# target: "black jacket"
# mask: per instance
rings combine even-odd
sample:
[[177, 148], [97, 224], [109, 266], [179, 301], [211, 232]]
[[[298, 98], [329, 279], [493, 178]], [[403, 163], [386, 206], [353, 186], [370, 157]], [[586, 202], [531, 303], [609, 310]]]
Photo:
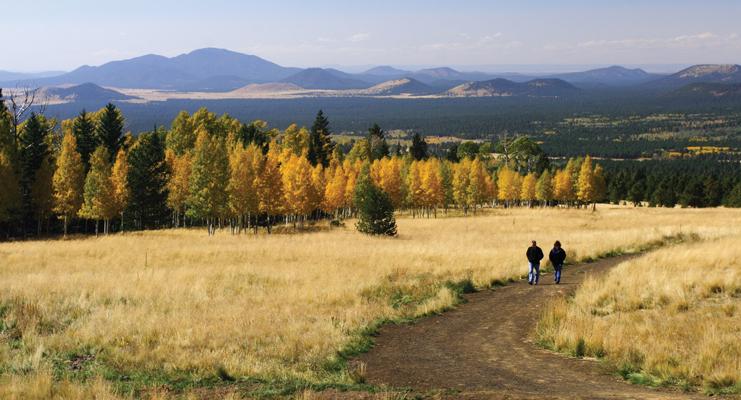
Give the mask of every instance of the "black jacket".
[[565, 260], [566, 256], [566, 252], [561, 248], [554, 247], [550, 252], [549, 254], [549, 258], [551, 262], [554, 266], [557, 265], [562, 265]]
[[527, 249], [526, 255], [529, 262], [534, 263], [539, 263], [544, 257], [544, 255], [541, 249], [537, 246], [532, 246]]

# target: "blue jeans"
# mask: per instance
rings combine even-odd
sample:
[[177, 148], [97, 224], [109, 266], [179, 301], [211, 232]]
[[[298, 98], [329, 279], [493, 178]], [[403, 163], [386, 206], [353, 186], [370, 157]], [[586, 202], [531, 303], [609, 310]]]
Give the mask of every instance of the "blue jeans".
[[554, 265], [555, 282], [558, 283], [560, 283], [563, 264]]
[[529, 264], [529, 268], [528, 281], [530, 284], [537, 283], [539, 279], [539, 274], [540, 264], [538, 263], [534, 263], [530, 262]]

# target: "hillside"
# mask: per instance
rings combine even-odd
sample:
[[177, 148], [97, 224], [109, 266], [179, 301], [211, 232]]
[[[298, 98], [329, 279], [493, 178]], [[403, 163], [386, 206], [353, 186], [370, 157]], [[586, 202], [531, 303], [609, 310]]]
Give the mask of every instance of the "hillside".
[[207, 48], [170, 58], [158, 55], [147, 55], [130, 59], [110, 62], [99, 66], [83, 66], [71, 72], [55, 77], [36, 80], [39, 85], [79, 84], [89, 82], [99, 85], [126, 88], [164, 89], [175, 90], [214, 90], [235, 89], [247, 83], [255, 83], [275, 81], [282, 79], [300, 70], [299, 69], [283, 67], [258, 57], [219, 49]]
[[647, 72], [641, 69], [630, 69], [620, 66], [611, 66], [611, 67], [595, 69], [586, 71], [552, 75], [551, 78], [560, 79], [576, 85], [587, 86], [629, 86], [644, 83], [661, 77], [661, 75], [653, 74]]
[[498, 97], [521, 96], [544, 97], [558, 97], [572, 95], [580, 92], [579, 89], [567, 82], [557, 79], [537, 79], [522, 83], [514, 82], [506, 79], [498, 78], [493, 80], [473, 82], [469, 82], [455, 87], [447, 91], [446, 94], [453, 97]]
[[363, 72], [363, 75], [384, 76], [384, 77], [393, 76], [402, 76], [412, 74], [412, 71], [403, 70], [389, 66], [378, 66]]
[[361, 91], [362, 94], [369, 95], [385, 96], [400, 95], [416, 95], [429, 94], [434, 92], [433, 88], [423, 83], [411, 78], [401, 78], [403, 79], [390, 80]]
[[673, 96], [691, 97], [701, 99], [714, 98], [718, 98], [741, 97], [741, 84], [739, 83], [730, 84], [720, 83], [701, 83], [694, 83], [683, 87], [669, 94]]
[[729, 64], [723, 65], [711, 64], [705, 65], [697, 65], [693, 66], [661, 79], [649, 83], [647, 86], [662, 89], [677, 89], [690, 84], [697, 83], [723, 83], [728, 84], [737, 83], [741, 83], [741, 66]]
[[92, 83], [84, 83], [84, 84], [68, 87], [50, 87], [42, 89], [42, 97], [46, 97], [52, 102], [67, 102], [90, 103], [100, 103], [135, 99], [135, 97], [126, 95], [114, 90], [104, 88]]
[[281, 80], [281, 82], [290, 83], [306, 89], [324, 89], [329, 90], [352, 89], [360, 89], [370, 87], [369, 83], [356, 78], [352, 75], [333, 69], [309, 68]]

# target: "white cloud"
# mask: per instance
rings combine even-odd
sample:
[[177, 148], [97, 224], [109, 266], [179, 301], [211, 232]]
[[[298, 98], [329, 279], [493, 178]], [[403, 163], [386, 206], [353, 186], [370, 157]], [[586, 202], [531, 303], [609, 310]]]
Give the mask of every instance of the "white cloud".
[[731, 35], [726, 37], [722, 37], [712, 32], [703, 32], [696, 34], [681, 35], [670, 38], [631, 38], [612, 40], [593, 40], [577, 43], [575, 47], [582, 48], [607, 48], [616, 49], [639, 48], [643, 49], [664, 48], [676, 48], [706, 46], [720, 46], [725, 44], [730, 41], [737, 39], [737, 36]]
[[347, 38], [347, 41], [355, 43], [365, 41], [369, 39], [371, 35], [368, 33], [356, 33]]
[[458, 35], [461, 40], [455, 41], [433, 43], [422, 46], [422, 49], [434, 51], [443, 50], [473, 50], [496, 49], [508, 49], [522, 46], [522, 42], [514, 40], [508, 41], [503, 40], [504, 35], [500, 32], [479, 37], [473, 37], [464, 33]]

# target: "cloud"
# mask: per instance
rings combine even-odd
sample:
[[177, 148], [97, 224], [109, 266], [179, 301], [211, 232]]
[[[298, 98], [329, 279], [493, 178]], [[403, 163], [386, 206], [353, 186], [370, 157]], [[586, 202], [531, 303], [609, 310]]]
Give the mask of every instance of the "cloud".
[[461, 40], [455, 41], [441, 42], [433, 43], [422, 46], [423, 50], [433, 51], [446, 50], [473, 50], [496, 49], [508, 49], [522, 46], [522, 42], [514, 40], [506, 41], [502, 40], [504, 35], [500, 32], [479, 37], [472, 37], [468, 34], [462, 33], [458, 35]]
[[[666, 48], [701, 47], [702, 46], [720, 46], [737, 39], [737, 36], [731, 35], [726, 37], [720, 36], [712, 32], [701, 32], [703, 33], [682, 35], [669, 38], [631, 38], [612, 40], [593, 40], [577, 43], [575, 47], [580, 48], [600, 48], [621, 49], [636, 48], [643, 49]], [[554, 49], [547, 46], [546, 49]]]
[[358, 42], [366, 41], [366, 40], [370, 39], [371, 35], [368, 33], [355, 33], [347, 38], [347, 41], [355, 43]]

